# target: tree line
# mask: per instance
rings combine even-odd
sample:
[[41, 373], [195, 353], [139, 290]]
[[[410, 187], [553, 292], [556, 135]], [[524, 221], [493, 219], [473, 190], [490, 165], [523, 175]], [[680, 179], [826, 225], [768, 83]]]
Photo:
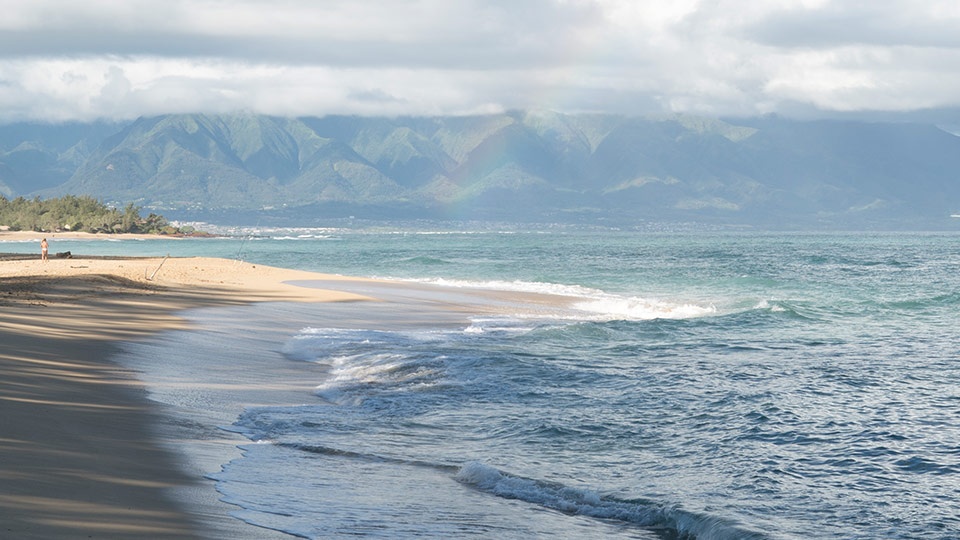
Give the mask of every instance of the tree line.
[[192, 227], [177, 227], [170, 224], [163, 216], [152, 213], [145, 217], [140, 216], [140, 209], [131, 203], [127, 205], [121, 210], [107, 205], [93, 197], [68, 195], [62, 197], [49, 199], [27, 199], [20, 197], [10, 200], [0, 194], [0, 226], [4, 226], [13, 231], [53, 232], [76, 231], [95, 233], [124, 233], [165, 234], [170, 235], [195, 233]]

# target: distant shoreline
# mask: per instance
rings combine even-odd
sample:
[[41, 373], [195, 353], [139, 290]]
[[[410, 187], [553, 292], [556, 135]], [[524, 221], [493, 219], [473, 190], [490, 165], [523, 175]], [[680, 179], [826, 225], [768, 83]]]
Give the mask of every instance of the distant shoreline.
[[78, 239], [85, 240], [128, 239], [145, 239], [149, 240], [158, 239], [170, 239], [193, 238], [214, 237], [217, 235], [169, 235], [134, 233], [95, 233], [66, 231], [62, 232], [7, 231], [0, 231], [0, 241], [24, 241], [35, 240], [39, 242], [42, 238], [55, 239]]

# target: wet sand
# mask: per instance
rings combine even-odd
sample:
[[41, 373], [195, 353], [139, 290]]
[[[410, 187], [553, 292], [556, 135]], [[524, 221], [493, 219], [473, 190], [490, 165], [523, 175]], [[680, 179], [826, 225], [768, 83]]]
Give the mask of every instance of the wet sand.
[[[439, 288], [423, 285], [395, 283], [292, 270], [214, 258], [81, 257], [41, 261], [38, 254], [0, 254], [0, 537], [24, 539], [288, 538], [247, 524], [229, 516], [232, 507], [220, 501], [202, 467], [187, 462], [160, 434], [167, 417], [132, 370], [117, 363], [116, 354], [124, 343], [143, 341], [161, 331], [190, 327], [180, 315], [191, 309], [242, 306], [257, 302], [361, 302], [370, 308], [342, 310], [330, 303], [328, 317], [361, 318], [366, 325], [375, 319], [388, 326], [410, 322], [420, 317], [464, 317], [468, 314], [527, 311], [531, 316], [569, 307], [570, 299], [548, 295]], [[213, 442], [237, 444], [225, 436], [219, 441], [198, 441], [196, 447]]]
[[241, 305], [261, 301], [334, 302], [368, 300], [360, 295], [284, 284], [290, 280], [349, 280], [343, 277], [287, 270], [220, 259], [86, 258], [39, 260], [39, 255], [0, 255], [0, 487], [0, 537], [24, 539], [91, 538], [270, 538], [270, 533], [225, 516], [225, 508], [174, 497], [207, 480], [186, 474], [174, 455], [154, 438], [158, 412], [133, 374], [110, 359], [121, 342], [141, 340], [155, 332], [186, 326], [177, 313], [193, 308]]

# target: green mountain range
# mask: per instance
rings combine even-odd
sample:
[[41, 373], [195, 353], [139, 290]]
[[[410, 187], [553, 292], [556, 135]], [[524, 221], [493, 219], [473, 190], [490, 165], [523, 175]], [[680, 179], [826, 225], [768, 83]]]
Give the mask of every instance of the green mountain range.
[[477, 219], [620, 224], [666, 220], [777, 227], [950, 227], [950, 215], [960, 208], [960, 137], [931, 124], [818, 121], [802, 122], [775, 117], [729, 120], [684, 116], [644, 117], [533, 111], [470, 117], [364, 117], [282, 118], [254, 115], [172, 115], [141, 119], [125, 124], [98, 123], [59, 125], [23, 124], [0, 126], [0, 196], [90, 195], [117, 206], [133, 203], [175, 218], [242, 220], [255, 215], [299, 223], [349, 216], [377, 219]]

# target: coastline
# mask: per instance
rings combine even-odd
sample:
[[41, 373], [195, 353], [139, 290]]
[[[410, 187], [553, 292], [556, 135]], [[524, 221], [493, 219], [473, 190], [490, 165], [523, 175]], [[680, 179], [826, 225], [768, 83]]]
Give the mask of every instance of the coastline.
[[[350, 293], [300, 287], [286, 283], [293, 280], [362, 281], [348, 278], [210, 258], [87, 258], [39, 260], [37, 256], [7, 255], [0, 262], [0, 394], [0, 535], [21, 538], [188, 538], [233, 537], [246, 526], [249, 537], [266, 537], [268, 533], [225, 516], [204, 515], [214, 503], [186, 508], [185, 502], [174, 496], [204, 482], [185, 473], [169, 450], [163, 448], [151, 428], [159, 421], [157, 408], [133, 373], [111, 360], [121, 342], [139, 341], [159, 331], [188, 327], [178, 313], [195, 308], [243, 305], [263, 301], [298, 302], [351, 302], [371, 299]], [[235, 527], [231, 532], [209, 530], [220, 526]]]
[[34, 240], [38, 242], [43, 238], [51, 238], [89, 240], [122, 239], [171, 239], [182, 238], [179, 236], [131, 233], [114, 234], [64, 231], [47, 233], [30, 231], [0, 231], [0, 241], [29, 241]]

